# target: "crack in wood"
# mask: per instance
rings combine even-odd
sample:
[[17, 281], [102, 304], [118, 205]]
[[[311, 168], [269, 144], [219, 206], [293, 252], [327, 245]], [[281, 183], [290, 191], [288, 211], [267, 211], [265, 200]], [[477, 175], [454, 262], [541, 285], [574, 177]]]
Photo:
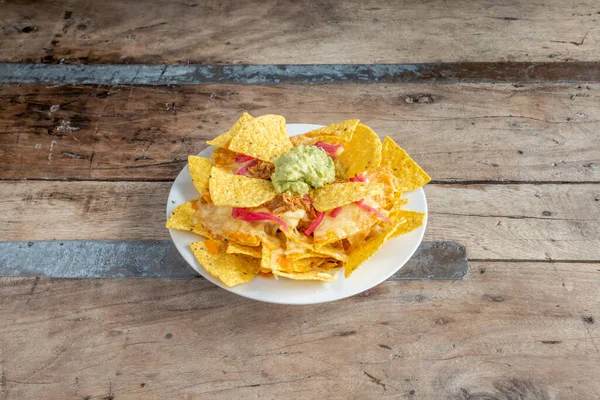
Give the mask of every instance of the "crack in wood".
[[364, 375], [365, 375], [374, 383], [380, 386], [385, 390], [383, 391], [387, 391], [386, 384], [382, 382], [381, 381], [381, 380], [377, 378], [363, 370]]

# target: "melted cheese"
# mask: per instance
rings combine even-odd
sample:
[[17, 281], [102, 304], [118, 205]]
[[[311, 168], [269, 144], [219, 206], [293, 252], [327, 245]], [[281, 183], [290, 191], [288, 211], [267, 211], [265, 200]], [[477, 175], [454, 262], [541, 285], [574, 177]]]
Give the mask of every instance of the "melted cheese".
[[367, 231], [376, 221], [373, 214], [353, 204], [350, 204], [343, 207], [341, 211], [336, 218], [332, 218], [326, 215], [322, 223], [314, 232], [314, 239], [315, 243], [326, 243], [345, 238], [356, 234], [362, 231]]
[[266, 236], [265, 231], [265, 222], [249, 222], [231, 217], [232, 207], [217, 207], [211, 204], [202, 204], [196, 214], [195, 218], [210, 232], [216, 235], [232, 239], [242, 244], [255, 246], [259, 244], [261, 239]]

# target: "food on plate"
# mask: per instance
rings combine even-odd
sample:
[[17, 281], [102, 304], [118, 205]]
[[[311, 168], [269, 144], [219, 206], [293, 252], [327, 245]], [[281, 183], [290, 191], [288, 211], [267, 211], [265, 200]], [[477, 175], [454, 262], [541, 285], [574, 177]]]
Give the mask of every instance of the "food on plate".
[[333, 281], [342, 267], [346, 278], [374, 254], [390, 239], [411, 232], [423, 224], [425, 214], [404, 209], [409, 200], [401, 195], [424, 185], [431, 179], [406, 152], [388, 136], [382, 141], [373, 130], [356, 119], [344, 121], [289, 138], [284, 117], [276, 115], [264, 115], [255, 118], [244, 112], [231, 129], [207, 143], [216, 147], [210, 159], [189, 155], [188, 163], [191, 179], [198, 193], [197, 198], [180, 205], [173, 211], [166, 224], [167, 228], [189, 231], [198, 235], [200, 240], [191, 244], [191, 249], [199, 263], [212, 275], [229, 287], [248, 282], [258, 276], [304, 280]]
[[271, 178], [277, 192], [280, 193], [288, 192], [297, 195], [306, 195], [311, 188], [318, 188], [335, 181], [335, 169], [333, 161], [326, 151], [319, 147], [313, 146], [298, 145], [292, 148], [286, 153], [277, 158], [274, 164], [274, 172]]

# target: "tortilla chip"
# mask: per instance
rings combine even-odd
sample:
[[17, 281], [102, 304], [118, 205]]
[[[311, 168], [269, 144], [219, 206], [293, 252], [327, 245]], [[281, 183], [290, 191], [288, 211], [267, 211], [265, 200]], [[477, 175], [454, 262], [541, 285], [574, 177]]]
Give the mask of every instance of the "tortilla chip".
[[226, 286], [231, 287], [251, 281], [258, 273], [260, 269], [260, 264], [259, 260], [246, 255], [234, 254], [229, 254], [221, 252], [213, 254], [209, 252], [205, 242], [197, 242], [189, 244], [198, 262], [211, 274], [223, 282]]
[[312, 199], [314, 208], [319, 211], [326, 211], [358, 201], [383, 190], [383, 185], [378, 183], [354, 182], [339, 182], [326, 185], [311, 191], [309, 195]]
[[196, 211], [193, 207], [197, 200], [192, 200], [194, 201], [187, 202], [180, 205], [172, 212], [169, 218], [166, 223], [166, 228], [190, 231], [194, 228], [193, 217]]
[[359, 122], [358, 118], [353, 120], [348, 120], [317, 129], [301, 135], [296, 136], [291, 138], [292, 143], [296, 146], [300, 144], [309, 145], [321, 141], [332, 144], [346, 144], [350, 142], [357, 126]]
[[231, 140], [228, 147], [229, 150], [256, 158], [265, 161], [274, 162], [277, 157], [290, 150], [292, 145], [287, 132], [285, 119], [281, 116], [268, 114], [253, 119], [244, 124], [239, 131]]
[[262, 248], [259, 246], [247, 246], [235, 243], [236, 242], [229, 242], [225, 253], [232, 254], [242, 254], [247, 255], [251, 257], [261, 259], [262, 257]]
[[209, 185], [211, 199], [215, 206], [246, 207], [257, 207], [264, 203], [273, 199], [277, 194], [271, 182], [267, 180], [252, 178], [240, 175], [235, 175], [224, 171], [214, 166], [210, 172]]
[[348, 179], [368, 170], [379, 167], [382, 155], [382, 145], [380, 140], [376, 133], [367, 126], [360, 123], [357, 127], [351, 140], [340, 155], [335, 159], [336, 170], [340, 176]]
[[425, 213], [415, 211], [405, 210], [399, 210], [393, 214], [393, 218], [397, 218], [398, 222], [398, 226], [392, 236], [393, 237], [401, 236], [414, 230], [418, 228], [422, 225], [424, 221]]
[[302, 260], [310, 258], [318, 258], [323, 259], [330, 258], [330, 256], [326, 254], [319, 254], [312, 251], [307, 250], [303, 252], [299, 252], [288, 254], [286, 252], [286, 255], [287, 259], [293, 261]]
[[348, 260], [344, 265], [345, 270], [344, 274], [347, 279], [362, 263], [363, 263], [373, 256], [394, 233], [396, 229], [402, 222], [399, 222], [395, 224], [387, 226], [380, 235], [370, 238], [359, 247], [356, 247], [350, 252]]
[[263, 245], [262, 250], [260, 265], [261, 271], [266, 272], [271, 272], [272, 270], [272, 265], [271, 261], [272, 257], [272, 250], [268, 247]]
[[236, 161], [237, 154], [235, 152], [222, 148], [218, 148], [213, 151], [211, 156], [214, 166], [218, 167], [223, 170], [235, 173], [236, 170], [239, 169], [239, 165]]
[[318, 257], [307, 257], [309, 258], [295, 259], [285, 258], [285, 262], [278, 266], [277, 271], [285, 273], [302, 273], [314, 270], [322, 264], [327, 261], [327, 259]]
[[335, 273], [337, 273], [337, 269], [330, 269], [326, 271], [309, 271], [301, 273], [289, 273], [278, 271], [273, 271], [273, 275], [284, 277], [295, 280], [307, 280], [330, 281], [335, 281]]
[[409, 198], [403, 198], [399, 196], [394, 199], [393, 208], [401, 209], [402, 208], [406, 206], [409, 202]]
[[330, 144], [341, 144], [344, 146], [351, 140], [351, 136], [346, 137], [342, 136], [325, 135], [313, 137], [308, 137], [304, 135], [298, 135], [289, 138], [294, 146], [303, 145], [313, 145], [320, 141]]
[[215, 239], [214, 235], [199, 224], [197, 224], [192, 227], [192, 232], [199, 235], [204, 237], [208, 239]]
[[319, 266], [319, 270], [325, 272], [329, 270], [335, 269], [334, 273], [332, 270], [332, 274], [338, 273], [337, 272], [343, 264], [341, 262], [333, 260], [328, 260]]
[[225, 148], [231, 140], [239, 131], [244, 125], [254, 119], [251, 115], [246, 112], [244, 112], [237, 122], [232, 126], [230, 130], [218, 136], [212, 140], [206, 142], [208, 144], [213, 146]]
[[386, 136], [383, 142], [382, 151], [382, 165], [388, 165], [392, 168], [393, 172], [399, 179], [401, 184], [400, 191], [411, 191], [421, 187], [431, 180], [429, 176], [408, 154], [389, 137]]
[[315, 256], [327, 256], [339, 261], [343, 262], [347, 261], [348, 257], [344, 250], [336, 248], [330, 245], [327, 245], [320, 247], [314, 252]]
[[211, 161], [207, 158], [195, 156], [188, 156], [188, 165], [191, 177], [194, 185], [200, 194], [202, 194], [208, 190], [208, 183], [210, 172], [212, 165]]

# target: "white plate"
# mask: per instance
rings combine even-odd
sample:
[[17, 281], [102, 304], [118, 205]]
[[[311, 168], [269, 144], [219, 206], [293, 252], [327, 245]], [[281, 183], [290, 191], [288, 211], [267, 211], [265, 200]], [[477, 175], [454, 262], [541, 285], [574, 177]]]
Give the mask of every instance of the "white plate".
[[[343, 270], [339, 271], [335, 282], [296, 281], [283, 278], [278, 279], [258, 277], [248, 283], [229, 288], [211, 275], [198, 263], [189, 247], [190, 243], [203, 239], [192, 233], [170, 229], [172, 239], [177, 249], [190, 266], [209, 281], [224, 289], [244, 297], [265, 302], [283, 304], [314, 304], [342, 299], [362, 292], [377, 285], [391, 276], [405, 264], [417, 249], [423, 238], [427, 221], [426, 215], [423, 225], [410, 233], [390, 240], [370, 259], [357, 269], [348, 279], [344, 279]], [[178, 175], [172, 186], [167, 203], [167, 218], [178, 205], [197, 198], [198, 194], [190, 178], [188, 165]], [[404, 196], [410, 199], [407, 209], [423, 212], [427, 212], [427, 205], [424, 190], [420, 189], [405, 193]], [[305, 124], [287, 124], [290, 136], [298, 135], [321, 127], [321, 125]], [[214, 146], [203, 150], [199, 155], [210, 158]]]

